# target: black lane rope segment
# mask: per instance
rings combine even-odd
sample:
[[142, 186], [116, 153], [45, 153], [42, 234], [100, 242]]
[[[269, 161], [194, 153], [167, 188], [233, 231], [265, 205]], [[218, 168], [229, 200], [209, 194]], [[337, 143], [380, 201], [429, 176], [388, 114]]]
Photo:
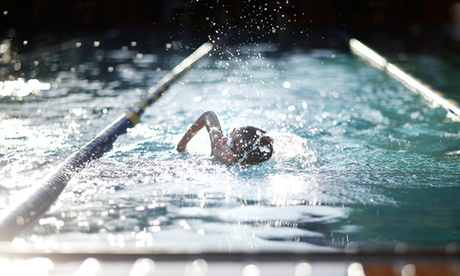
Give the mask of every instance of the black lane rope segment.
[[187, 71], [195, 63], [210, 52], [213, 46], [211, 43], [204, 43], [190, 55], [175, 67], [155, 85], [149, 89], [147, 96], [142, 100], [131, 107], [130, 109], [115, 120], [86, 144], [60, 164], [44, 181], [42, 185], [31, 195], [27, 199], [7, 213], [0, 223], [0, 241], [7, 241], [11, 240], [19, 233], [47, 211], [61, 193], [71, 178], [85, 167], [87, 163], [98, 158], [111, 149], [114, 142], [119, 136], [125, 133], [127, 129], [135, 126], [138, 122], [145, 109], [154, 103], [164, 94], [171, 84]]

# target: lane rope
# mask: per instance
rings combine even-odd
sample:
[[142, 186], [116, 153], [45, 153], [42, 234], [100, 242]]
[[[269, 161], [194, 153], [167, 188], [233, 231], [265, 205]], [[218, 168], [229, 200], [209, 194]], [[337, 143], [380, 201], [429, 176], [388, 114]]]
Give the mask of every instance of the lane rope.
[[421, 95], [430, 102], [440, 106], [447, 110], [449, 116], [454, 120], [460, 120], [460, 104], [453, 100], [445, 98], [441, 92], [435, 91], [430, 88], [426, 85], [406, 73], [395, 65], [389, 62], [383, 57], [373, 50], [358, 40], [356, 39], [350, 39], [349, 44], [351, 51], [358, 56], [362, 57], [376, 67], [386, 72], [395, 79], [399, 81], [412, 91]]
[[117, 137], [125, 133], [127, 129], [135, 126], [147, 107], [151, 106], [155, 102], [164, 94], [174, 81], [180, 77], [198, 61], [209, 53], [214, 46], [210, 43], [204, 43], [175, 67], [167, 74], [155, 85], [150, 88], [146, 97], [132, 106], [129, 110], [121, 115], [99, 133], [91, 140], [59, 165], [44, 181], [37, 190], [24, 201], [7, 213], [0, 223], [0, 241], [10, 241], [19, 233], [47, 211], [61, 193], [71, 178], [85, 167], [89, 162], [98, 158], [111, 149], [112, 145]]

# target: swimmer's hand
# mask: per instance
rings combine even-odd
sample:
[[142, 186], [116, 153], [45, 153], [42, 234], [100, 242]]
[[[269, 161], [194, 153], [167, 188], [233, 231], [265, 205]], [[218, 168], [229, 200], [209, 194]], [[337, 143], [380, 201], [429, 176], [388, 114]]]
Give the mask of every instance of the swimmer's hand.
[[179, 143], [176, 148], [177, 151], [182, 153], [186, 153], [187, 152], [186, 145], [187, 144], [181, 144]]

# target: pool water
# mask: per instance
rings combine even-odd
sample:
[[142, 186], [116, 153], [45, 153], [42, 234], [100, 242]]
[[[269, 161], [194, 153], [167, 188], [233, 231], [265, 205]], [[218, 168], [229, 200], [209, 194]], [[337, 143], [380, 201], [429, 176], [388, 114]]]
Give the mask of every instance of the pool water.
[[[173, 85], [164, 97], [147, 110], [137, 126], [118, 138], [112, 150], [73, 177], [50, 211], [15, 240], [29, 242], [40, 248], [61, 248], [67, 244], [78, 246], [86, 243], [116, 251], [122, 248], [189, 252], [194, 250], [228, 252], [253, 250], [262, 251], [331, 251], [349, 248], [393, 249], [398, 248], [454, 248], [460, 241], [460, 122], [448, 118], [445, 110], [434, 106], [384, 73], [345, 51], [317, 49], [278, 53], [273, 44], [226, 48], [203, 60]], [[0, 208], [3, 212], [29, 194], [52, 169], [145, 95], [147, 89], [190, 52], [184, 46], [181, 51], [140, 52], [133, 42], [119, 49], [105, 49], [97, 44], [72, 64], [46, 74], [37, 74], [38, 81], [4, 81], [0, 97]], [[190, 145], [190, 153], [185, 155], [175, 152], [175, 146], [190, 125], [206, 110], [214, 110], [226, 132], [234, 126], [255, 125], [267, 130], [274, 139], [275, 154], [269, 162], [248, 168], [222, 166], [212, 161], [207, 133], [200, 132]], [[24, 89], [8, 89], [15, 85]], [[52, 58], [59, 60], [59, 53]]]

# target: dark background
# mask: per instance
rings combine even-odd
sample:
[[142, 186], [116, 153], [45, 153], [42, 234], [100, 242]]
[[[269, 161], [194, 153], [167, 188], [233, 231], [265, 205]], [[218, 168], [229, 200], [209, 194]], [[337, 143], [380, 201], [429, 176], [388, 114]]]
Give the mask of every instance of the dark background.
[[[239, 28], [242, 32], [238, 31], [238, 37], [250, 36], [258, 38], [257, 31], [267, 34], [270, 28], [278, 27], [287, 32], [283, 37], [277, 39], [295, 38], [301, 42], [315, 39], [314, 33], [320, 30], [334, 31], [358, 37], [363, 40], [367, 40], [383, 50], [394, 48], [407, 51], [455, 52], [459, 50], [460, 32], [460, 15], [455, 16], [455, 4], [460, 5], [459, 0], [349, 0], [284, 0], [278, 1], [240, 0], [97, 0], [2, 0], [0, 4], [0, 37], [9, 37], [18, 32], [27, 33], [51, 32], [58, 33], [74, 33], [79, 31], [104, 30], [119, 28], [138, 30], [187, 30], [192, 34], [207, 36], [219, 28], [233, 28], [234, 33]], [[299, 34], [311, 34], [310, 38], [304, 36], [299, 38]]]
[[[460, 38], [460, 0], [279, 0], [128, 0], [0, 0], [0, 43], [7, 43], [11, 52], [4, 54], [0, 53], [0, 78], [8, 78], [16, 61], [35, 58], [38, 54], [66, 49], [64, 42], [79, 39], [108, 42], [103, 45], [118, 49], [134, 40], [138, 42], [136, 50], [148, 52], [164, 49], [166, 44], [197, 46], [207, 40], [229, 44], [243, 45], [270, 42], [279, 45], [278, 50], [324, 48], [348, 50], [348, 41], [351, 36], [362, 41], [411, 73], [440, 90], [450, 94], [451, 98], [460, 99]], [[411, 56], [435, 57], [448, 65], [435, 68], [437, 63], [431, 59], [406, 59]]]
[[206, 17], [223, 24], [228, 23], [239, 25], [245, 25], [251, 19], [240, 15], [253, 15], [260, 12], [259, 7], [269, 7], [264, 13], [277, 15], [280, 11], [289, 15], [293, 25], [312, 26], [329, 26], [373, 28], [378, 27], [412, 28], [416, 27], [425, 28], [438, 28], [449, 27], [452, 23], [453, 4], [460, 2], [455, 0], [350, 0], [346, 1], [330, 0], [270, 0], [266, 1], [254, 0], [133, 0], [126, 1], [117, 0], [3, 0], [0, 4], [2, 11], [9, 11], [1, 20], [3, 28], [36, 27], [46, 28], [91, 27], [99, 27], [110, 28], [124, 26], [138, 26], [145, 27], [175, 25], [207, 26]]

